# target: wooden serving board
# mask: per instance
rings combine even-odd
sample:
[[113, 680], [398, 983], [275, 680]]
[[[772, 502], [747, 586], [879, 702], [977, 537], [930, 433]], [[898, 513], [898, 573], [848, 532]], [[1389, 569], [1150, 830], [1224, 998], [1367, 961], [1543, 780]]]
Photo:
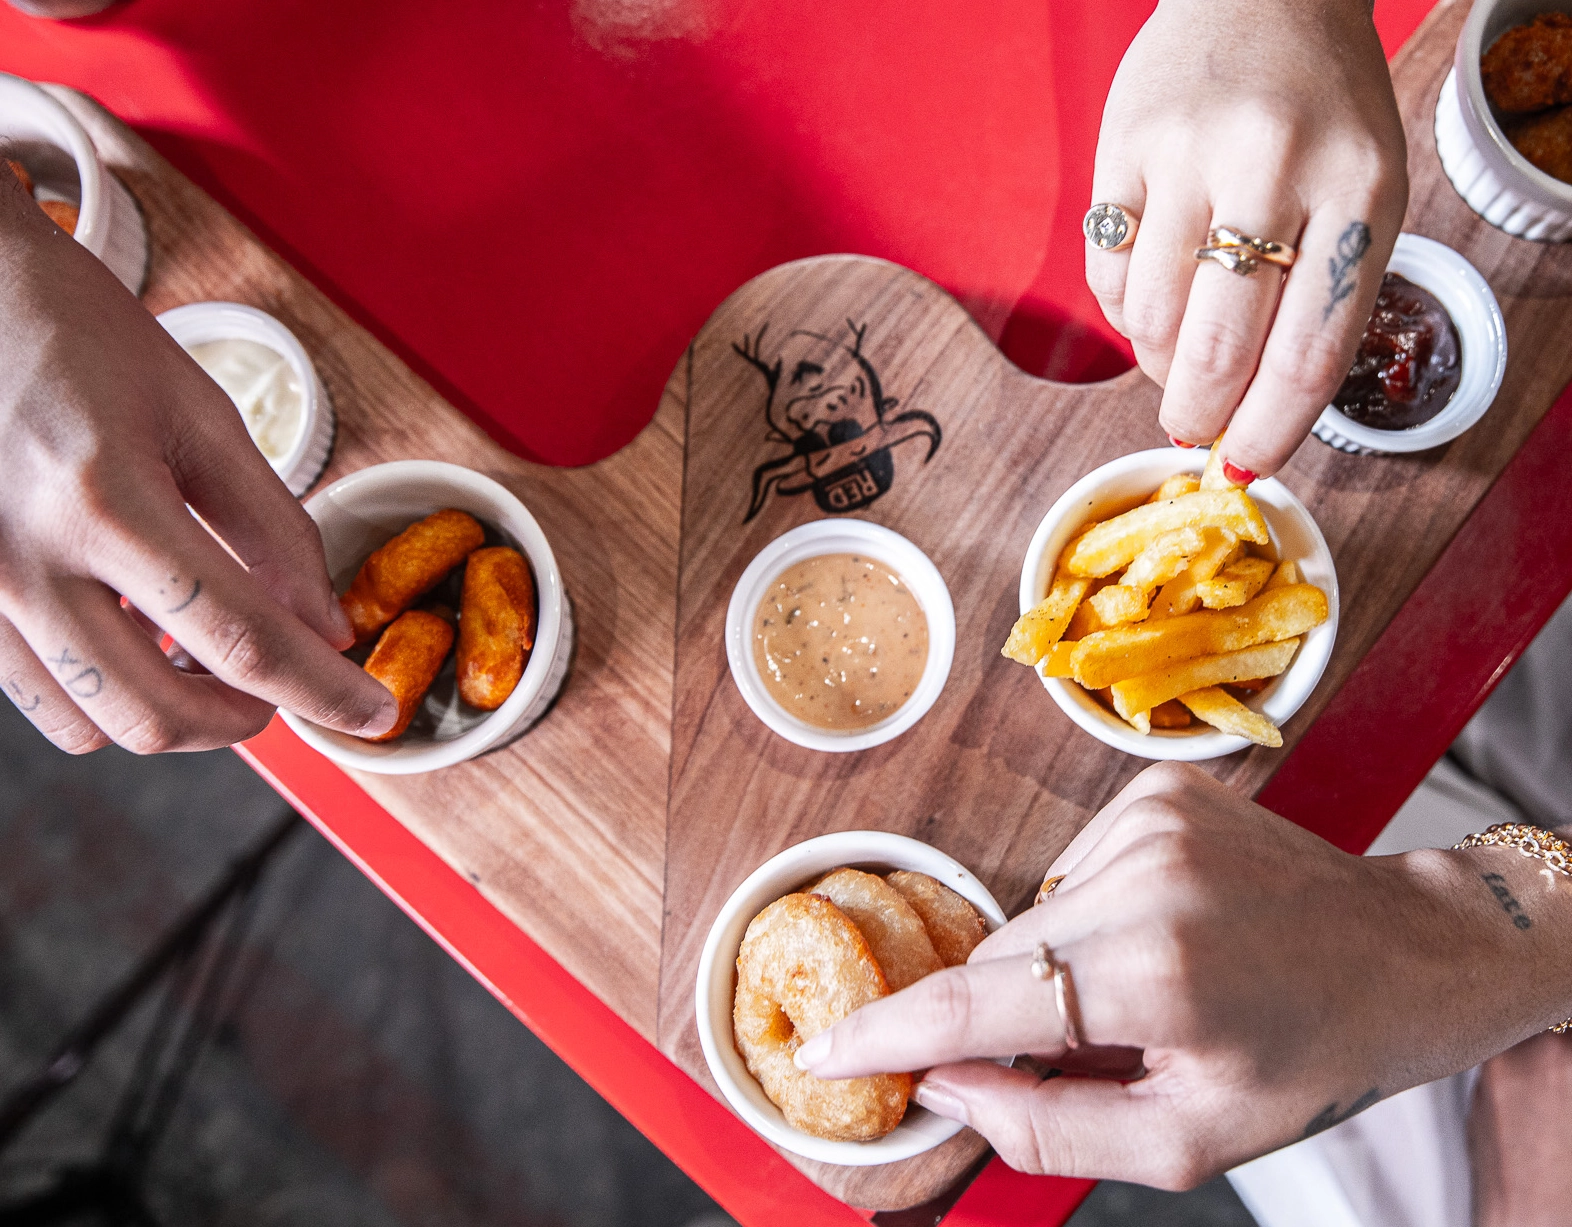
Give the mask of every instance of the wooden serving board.
[[[1088, 470], [1132, 449], [1160, 445], [1157, 389], [1136, 372], [1096, 386], [1055, 385], [1015, 370], [953, 299], [914, 272], [868, 258], [824, 257], [777, 268], [748, 283], [718, 309], [680, 360], [648, 428], [613, 458], [578, 470], [544, 468], [509, 455], [121, 124], [84, 97], [59, 90], [144, 208], [153, 253], [145, 302], [154, 311], [201, 299], [244, 300], [279, 316], [311, 351], [340, 417], [337, 449], [325, 481], [377, 462], [424, 456], [468, 465], [503, 482], [531, 508], [554, 546], [576, 614], [580, 645], [568, 685], [553, 711], [522, 741], [482, 759], [421, 778], [356, 775], [356, 781], [620, 1015], [713, 1091], [693, 1029], [693, 981], [699, 950], [718, 907], [747, 873], [783, 847], [828, 830], [876, 827], [921, 837], [971, 866], [1011, 914], [1027, 906], [1045, 866], [1096, 809], [1144, 765], [1082, 734], [1053, 705], [1033, 675], [997, 654], [1014, 616], [1020, 563], [1037, 521], [1063, 490]], [[1285, 730], [1285, 751], [1249, 750], [1209, 764], [1215, 773], [1249, 794], [1259, 789], [1379, 634], [1572, 374], [1562, 301], [1572, 289], [1572, 250], [1516, 241], [1482, 223], [1456, 196], [1434, 157], [1432, 111], [1467, 3], [1441, 4], [1393, 64], [1410, 145], [1411, 199], [1406, 227], [1460, 249], [1492, 283], [1508, 323], [1510, 367], [1497, 402], [1482, 423], [1446, 448], [1407, 458], [1348, 457], [1309, 440], [1281, 476], [1312, 510], [1335, 555], [1343, 595], [1339, 642], [1321, 687]], [[728, 677], [721, 627], [732, 586], [755, 553], [778, 534], [808, 520], [841, 513], [878, 521], [910, 537], [938, 564], [955, 602], [958, 646], [947, 688], [929, 715], [897, 741], [855, 755], [818, 755], [771, 735], [750, 713]], [[943, 1193], [982, 1155], [982, 1141], [966, 1131], [937, 1152], [873, 1170], [798, 1164], [824, 1188], [860, 1206], [902, 1209]], [[804, 362], [823, 367], [845, 403], [802, 397], [793, 377]], [[803, 438], [825, 418], [855, 418], [865, 433], [827, 448]]]

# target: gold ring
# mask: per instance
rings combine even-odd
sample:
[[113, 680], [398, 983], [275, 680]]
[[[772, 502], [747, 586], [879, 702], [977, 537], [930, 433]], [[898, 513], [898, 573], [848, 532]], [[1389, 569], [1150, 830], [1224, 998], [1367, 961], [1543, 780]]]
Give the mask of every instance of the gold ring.
[[1061, 874], [1057, 875], [1049, 875], [1045, 877], [1034, 900], [1034, 906], [1044, 903], [1052, 896], [1066, 875]]
[[1083, 232], [1088, 242], [1101, 250], [1110, 252], [1121, 250], [1133, 244], [1139, 221], [1137, 217], [1119, 205], [1112, 203], [1096, 203], [1083, 216]]
[[1262, 261], [1246, 247], [1221, 245], [1196, 248], [1195, 258], [1198, 262], [1210, 260], [1219, 264], [1231, 272], [1241, 276], [1250, 276], [1257, 272], [1261, 266]]
[[1209, 229], [1208, 244], [1215, 247], [1239, 247], [1248, 248], [1252, 254], [1286, 269], [1292, 267], [1297, 255], [1296, 249], [1289, 245], [1248, 235], [1232, 227], [1219, 226]]
[[1053, 980], [1056, 1009], [1061, 1023], [1065, 1048], [1069, 1051], [1079, 1048], [1082, 1043], [1078, 1003], [1068, 966], [1054, 958], [1050, 947], [1045, 943], [1038, 943], [1031, 964], [1031, 974], [1039, 981]]

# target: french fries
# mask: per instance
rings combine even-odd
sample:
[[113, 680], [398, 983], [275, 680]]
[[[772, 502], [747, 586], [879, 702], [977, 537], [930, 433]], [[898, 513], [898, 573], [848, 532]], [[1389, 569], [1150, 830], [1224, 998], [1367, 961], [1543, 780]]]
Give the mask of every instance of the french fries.
[[1182, 695], [1178, 701], [1201, 720], [1223, 732], [1244, 737], [1257, 744], [1279, 749], [1282, 745], [1281, 732], [1266, 717], [1252, 710], [1220, 687], [1208, 687]]
[[1247, 679], [1278, 676], [1287, 668], [1300, 642], [1294, 638], [1215, 655], [1198, 657], [1115, 683], [1111, 687], [1115, 710], [1125, 719], [1197, 690]]
[[1104, 626], [1109, 627], [1146, 620], [1149, 612], [1146, 592], [1140, 588], [1115, 583], [1103, 588], [1089, 598], [1088, 602]]
[[1212, 527], [1229, 530], [1242, 539], [1263, 546], [1270, 541], [1265, 519], [1243, 489], [1232, 488], [1222, 491], [1199, 491], [1159, 503], [1145, 504], [1097, 525], [1079, 539], [1062, 566], [1071, 575], [1094, 577], [1106, 576], [1129, 564], [1160, 535], [1179, 529]]
[[1265, 519], [1247, 489], [1227, 480], [1216, 445], [1201, 476], [1180, 473], [1164, 481], [1147, 501], [1122, 514], [1086, 526], [1061, 550], [1046, 597], [1016, 622], [1002, 654], [1037, 668], [1043, 677], [1077, 682], [1140, 733], [1210, 726], [1265, 746], [1282, 746], [1281, 735], [1271, 721], [1242, 702], [1289, 669], [1304, 636], [1330, 617], [1327, 595], [1305, 579], [1296, 562], [1269, 557], [1270, 538]]
[[1089, 587], [1089, 581], [1083, 578], [1059, 574], [1055, 579], [1046, 598], [1016, 622], [1002, 651], [1003, 656], [1034, 667], [1062, 637], [1076, 609]]
[[1276, 569], [1271, 560], [1255, 557], [1245, 557], [1224, 567], [1213, 579], [1197, 583], [1196, 590], [1202, 605], [1208, 609], [1223, 609], [1242, 605], [1261, 591]]
[[1079, 642], [1072, 658], [1076, 681], [1091, 689], [1098, 689], [1199, 656], [1211, 656], [1303, 635], [1328, 618], [1329, 610], [1326, 595], [1312, 585], [1298, 584], [1264, 592], [1243, 606], [1228, 610], [1203, 610], [1173, 618], [1098, 632]]

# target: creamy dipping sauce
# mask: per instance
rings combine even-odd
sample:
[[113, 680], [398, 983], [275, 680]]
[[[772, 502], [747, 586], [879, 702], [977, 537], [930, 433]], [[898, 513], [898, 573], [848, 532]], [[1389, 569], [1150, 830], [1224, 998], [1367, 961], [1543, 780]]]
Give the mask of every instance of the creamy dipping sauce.
[[919, 603], [898, 575], [872, 558], [851, 554], [830, 554], [804, 560], [786, 569], [771, 585], [754, 614], [753, 654], [767, 691], [789, 714], [815, 727], [833, 730], [858, 730], [888, 718], [912, 696], [925, 669], [929, 647], [928, 622]]
[[258, 342], [237, 337], [188, 345], [185, 349], [235, 403], [258, 450], [275, 465], [287, 459], [301, 433], [304, 408], [303, 390], [291, 364], [278, 351]]

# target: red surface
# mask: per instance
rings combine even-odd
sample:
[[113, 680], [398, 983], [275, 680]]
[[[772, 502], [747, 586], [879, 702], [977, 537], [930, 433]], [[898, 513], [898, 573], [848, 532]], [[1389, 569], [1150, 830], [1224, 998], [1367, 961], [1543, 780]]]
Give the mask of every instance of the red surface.
[[[838, 6], [791, 0], [579, 0], [528, 6], [495, 0], [458, 7], [408, 0], [138, 0], [101, 18], [61, 25], [24, 19], [0, 5], [0, 69], [86, 88], [123, 116], [509, 447], [557, 463], [580, 463], [614, 451], [649, 418], [675, 356], [720, 298], [750, 276], [786, 259], [842, 249], [886, 256], [919, 269], [958, 295], [1025, 369], [1067, 380], [1112, 374], [1129, 360], [1083, 288], [1078, 222], [1087, 201], [1101, 102], [1120, 55], [1152, 1], [1042, 0], [874, 0]], [[1276, 807], [1353, 847], [1374, 834], [1566, 588], [1565, 551], [1535, 484], [1565, 453], [1565, 404], [1515, 464], [1423, 589], [1268, 790]], [[350, 781], [276, 725], [243, 752], [362, 869], [598, 1089], [746, 1224], [855, 1223], [859, 1217], [825, 1197], [621, 1022]], [[945, 1220], [972, 1227], [1061, 1222], [1090, 1184], [1019, 1176], [994, 1162]], [[1418, 25], [1429, 0], [1380, 0], [1376, 20], [1390, 52]], [[1539, 551], [1496, 549], [1505, 525], [1544, 532]], [[1458, 549], [1477, 551], [1479, 563], [1451, 561]], [[1479, 614], [1472, 637], [1450, 630]]]
[[1569, 388], [1558, 400], [1379, 640], [1260, 796], [1261, 803], [1350, 851], [1363, 852], [1572, 589], [1572, 482], [1568, 482], [1566, 458], [1572, 454], [1572, 392]]

